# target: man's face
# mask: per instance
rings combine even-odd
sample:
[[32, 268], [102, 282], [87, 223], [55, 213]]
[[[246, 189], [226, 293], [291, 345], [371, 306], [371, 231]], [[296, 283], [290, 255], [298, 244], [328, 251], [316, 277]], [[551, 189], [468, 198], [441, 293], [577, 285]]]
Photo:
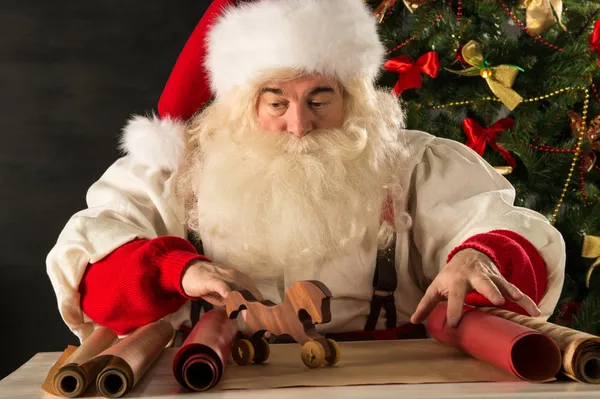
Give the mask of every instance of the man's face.
[[314, 130], [337, 128], [341, 127], [343, 122], [344, 99], [339, 86], [335, 80], [321, 75], [313, 75], [283, 82], [269, 82], [261, 90], [257, 106], [257, 111], [260, 128], [265, 131], [279, 133], [291, 133], [298, 137], [302, 137]]

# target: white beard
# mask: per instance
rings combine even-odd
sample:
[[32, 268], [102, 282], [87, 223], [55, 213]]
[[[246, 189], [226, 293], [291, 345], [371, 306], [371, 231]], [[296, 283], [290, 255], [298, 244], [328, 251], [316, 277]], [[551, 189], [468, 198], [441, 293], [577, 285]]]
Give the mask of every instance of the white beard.
[[356, 85], [349, 84], [345, 121], [341, 128], [313, 131], [300, 139], [290, 133], [260, 131], [250, 115], [255, 109], [245, 106], [254, 102], [240, 94], [238, 101], [234, 98], [217, 100], [195, 118], [188, 131], [189, 136], [184, 164], [177, 172], [176, 192], [185, 205], [187, 226], [202, 240], [206, 254], [213, 262], [242, 271], [254, 278], [278, 278], [288, 271], [310, 277], [327, 261], [359, 246], [370, 247], [390, 242], [392, 226], [380, 223], [381, 209], [388, 189], [400, 194], [398, 179], [409, 159], [409, 152], [403, 142], [404, 115], [395, 97], [391, 93], [374, 91], [359, 80]]
[[349, 246], [364, 245], [366, 240], [375, 246], [380, 225], [380, 214], [389, 176], [381, 143], [359, 126], [346, 124], [346, 128], [315, 131], [300, 139], [291, 134], [249, 131], [228, 133], [227, 128], [217, 132], [203, 145], [203, 160], [194, 185], [196, 189], [197, 232], [201, 239], [209, 237], [225, 244], [227, 250], [215, 261], [237, 269], [255, 277], [278, 276], [285, 270], [301, 268], [309, 275], [322, 264]]

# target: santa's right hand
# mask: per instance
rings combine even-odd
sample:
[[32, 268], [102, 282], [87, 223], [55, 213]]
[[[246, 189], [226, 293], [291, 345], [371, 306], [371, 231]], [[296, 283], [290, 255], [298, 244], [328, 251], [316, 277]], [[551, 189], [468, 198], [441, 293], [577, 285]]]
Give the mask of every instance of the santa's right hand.
[[223, 306], [227, 297], [232, 290], [247, 290], [258, 300], [264, 299], [250, 277], [234, 269], [227, 268], [208, 262], [198, 261], [189, 265], [184, 272], [181, 283], [184, 292], [187, 296], [195, 298], [201, 298], [216, 306]]

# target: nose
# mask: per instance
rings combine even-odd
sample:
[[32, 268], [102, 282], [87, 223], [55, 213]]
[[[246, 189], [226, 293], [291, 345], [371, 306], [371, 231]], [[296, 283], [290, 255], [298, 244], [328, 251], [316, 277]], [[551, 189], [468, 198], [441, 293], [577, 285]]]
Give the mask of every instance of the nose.
[[287, 121], [287, 131], [293, 134], [298, 137], [302, 137], [314, 129], [314, 122], [310, 111], [299, 105], [291, 107], [288, 110], [289, 115]]

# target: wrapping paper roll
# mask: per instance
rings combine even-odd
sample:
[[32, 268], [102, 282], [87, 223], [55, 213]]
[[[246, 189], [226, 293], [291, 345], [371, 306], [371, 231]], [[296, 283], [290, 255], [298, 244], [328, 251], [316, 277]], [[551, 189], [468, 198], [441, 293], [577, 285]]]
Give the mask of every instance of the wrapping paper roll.
[[106, 358], [96, 357], [98, 355], [118, 341], [118, 335], [112, 330], [105, 327], [99, 327], [66, 359], [64, 365], [61, 366], [52, 379], [52, 386], [57, 395], [72, 398], [77, 397], [83, 394], [94, 380], [106, 362]]
[[562, 364], [562, 374], [576, 381], [585, 383], [600, 384], [600, 337], [589, 334], [566, 327], [558, 325], [498, 308], [482, 308], [483, 311], [530, 328], [546, 335], [553, 339], [558, 345], [563, 353]]
[[45, 380], [42, 385], [43, 390], [53, 395], [73, 398], [82, 396], [95, 379], [95, 388], [102, 396], [115, 398], [123, 396], [135, 386], [174, 337], [175, 331], [170, 323], [163, 321], [157, 321], [140, 328], [121, 340], [113, 330], [103, 327], [97, 328], [79, 347], [69, 346], [49, 371]]
[[188, 389], [196, 391], [202, 391], [212, 389], [221, 379], [225, 369], [227, 359], [230, 355], [232, 344], [238, 332], [238, 325], [236, 320], [230, 320], [227, 316], [225, 309], [218, 308], [210, 311], [202, 316], [175, 356], [173, 363], [173, 373], [180, 385]]
[[447, 302], [442, 302], [434, 310], [429, 317], [428, 328], [430, 335], [435, 339], [451, 346], [455, 347], [476, 358], [499, 368], [526, 381], [533, 382], [546, 382], [554, 379], [561, 367], [561, 353], [559, 347], [552, 339], [541, 333], [532, 329], [473, 308], [465, 306], [459, 325], [455, 329], [446, 324]]
[[138, 329], [115, 345], [100, 354], [109, 360], [98, 375], [96, 382], [96, 388], [101, 395], [112, 398], [120, 397], [128, 393], [140, 380], [149, 368], [159, 356], [174, 337], [175, 331], [170, 323], [161, 320], [147, 325]]

